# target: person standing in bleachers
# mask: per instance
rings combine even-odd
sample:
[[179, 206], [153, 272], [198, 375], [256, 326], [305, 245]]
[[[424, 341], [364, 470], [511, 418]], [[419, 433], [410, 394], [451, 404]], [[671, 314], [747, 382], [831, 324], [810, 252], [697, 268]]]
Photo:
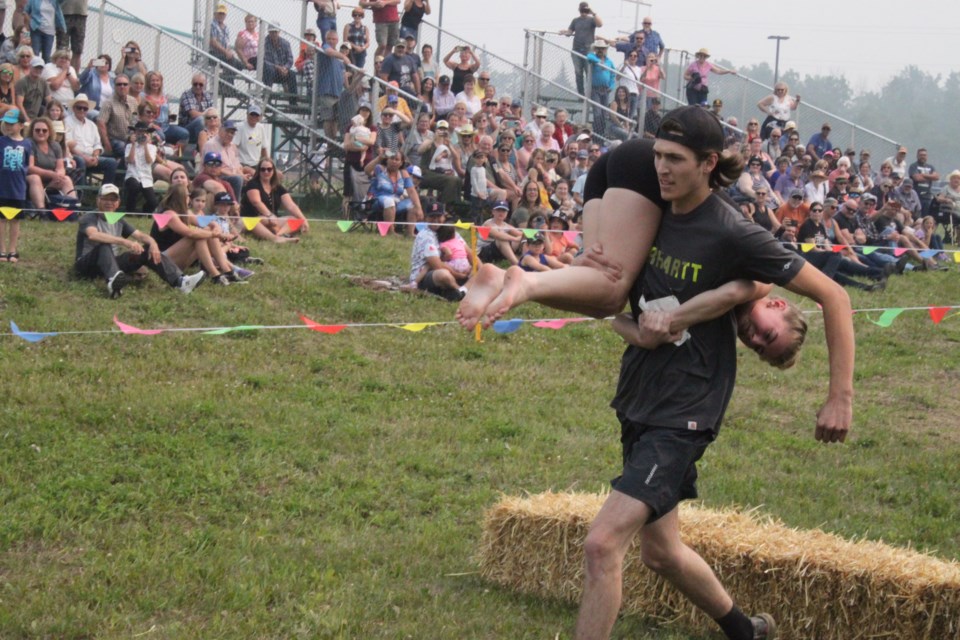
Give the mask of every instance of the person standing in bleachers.
[[290, 45], [287, 41], [280, 37], [279, 27], [271, 24], [268, 28], [268, 35], [264, 43], [264, 82], [268, 87], [274, 83], [283, 84], [285, 93], [293, 95], [297, 93], [297, 82], [294, 70], [294, 59]]
[[338, 49], [339, 38], [336, 31], [328, 31], [317, 60], [317, 90], [319, 99], [318, 110], [318, 117], [323, 124], [325, 135], [332, 139], [337, 139], [337, 105], [344, 91], [346, 64], [350, 63], [349, 57], [341, 53]]
[[399, 28], [400, 18], [398, 8], [400, 0], [359, 0], [359, 6], [364, 9], [370, 9], [373, 14], [373, 20], [375, 27], [375, 36], [378, 46], [375, 55], [385, 56], [391, 51], [399, 39]]
[[66, 31], [66, 25], [61, 7], [61, 2], [54, 0], [28, 0], [24, 10], [29, 19], [32, 46], [36, 55], [42, 56], [44, 63], [49, 62], [52, 53], [57, 31]]
[[317, 12], [317, 18], [316, 23], [319, 33], [320, 41], [323, 42], [327, 31], [332, 30], [336, 31], [337, 27], [336, 22], [337, 11], [341, 8], [338, 0], [306, 0], [312, 2]]
[[88, 10], [88, 0], [59, 0], [66, 27], [65, 31], [57, 33], [56, 49], [69, 49], [72, 53], [71, 63], [75, 71], [79, 72], [81, 58], [84, 48]]
[[579, 7], [579, 15], [571, 21], [568, 29], [560, 31], [562, 35], [574, 37], [572, 48], [574, 53], [572, 57], [578, 95], [586, 95], [584, 86], [588, 62], [584, 59], [590, 52], [590, 46], [595, 40], [596, 29], [603, 26], [603, 21], [589, 6], [588, 2], [580, 2]]

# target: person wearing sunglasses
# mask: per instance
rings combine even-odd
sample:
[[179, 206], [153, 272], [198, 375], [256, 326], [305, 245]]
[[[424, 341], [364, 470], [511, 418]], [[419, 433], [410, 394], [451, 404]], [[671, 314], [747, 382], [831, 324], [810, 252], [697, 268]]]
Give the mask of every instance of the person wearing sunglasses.
[[72, 155], [79, 174], [94, 173], [102, 174], [104, 182], [114, 182], [118, 161], [114, 158], [103, 155], [103, 147], [99, 130], [94, 122], [88, 118], [91, 105], [91, 101], [85, 94], [81, 93], [70, 103], [70, 114], [65, 119], [67, 147], [68, 152]]
[[[358, 7], [353, 9], [351, 15], [352, 21], [344, 26], [342, 38], [342, 41], [349, 44], [350, 48], [349, 58], [352, 64], [360, 68], [364, 68], [367, 54], [370, 44], [370, 38], [369, 29], [363, 24], [364, 10]], [[322, 36], [319, 41], [324, 41]]]
[[251, 231], [258, 238], [280, 243], [287, 242], [296, 242], [300, 238], [290, 237], [294, 232], [287, 223], [290, 219], [296, 218], [303, 221], [299, 229], [299, 233], [306, 234], [310, 228], [308, 221], [281, 181], [281, 177], [273, 161], [267, 157], [257, 163], [255, 176], [243, 187], [241, 199], [241, 217], [259, 217], [262, 222]]
[[189, 133], [189, 142], [196, 143], [198, 136], [204, 127], [204, 112], [214, 107], [212, 95], [205, 90], [207, 80], [203, 74], [194, 74], [191, 81], [191, 88], [182, 93], [180, 100], [178, 120], [179, 124], [187, 129]]
[[16, 107], [16, 95], [14, 83], [14, 77], [15, 73], [13, 65], [9, 63], [0, 64], [0, 118], [8, 110]]
[[131, 127], [137, 120], [138, 100], [129, 94], [130, 82], [128, 76], [119, 73], [114, 82], [114, 93], [111, 99], [102, 101], [100, 114], [97, 119], [97, 126], [100, 131], [105, 153], [119, 159], [123, 158], [125, 145]]

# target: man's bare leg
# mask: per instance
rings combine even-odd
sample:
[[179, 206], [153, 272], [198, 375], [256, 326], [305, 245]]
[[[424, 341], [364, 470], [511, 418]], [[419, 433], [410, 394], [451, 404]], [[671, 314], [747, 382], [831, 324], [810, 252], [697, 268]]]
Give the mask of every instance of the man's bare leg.
[[577, 640], [604, 640], [609, 637], [621, 605], [623, 560], [633, 539], [651, 515], [651, 510], [646, 504], [617, 491], [612, 491], [594, 520], [584, 545], [585, 565], [585, 581], [574, 636]]

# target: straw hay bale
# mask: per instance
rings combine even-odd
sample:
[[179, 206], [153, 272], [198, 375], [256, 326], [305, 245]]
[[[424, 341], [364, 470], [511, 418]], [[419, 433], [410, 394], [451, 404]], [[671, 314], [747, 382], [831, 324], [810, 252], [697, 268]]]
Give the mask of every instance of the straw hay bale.
[[[852, 542], [818, 530], [804, 531], [789, 528], [773, 519], [731, 510], [718, 511], [682, 504], [680, 514], [683, 541], [701, 554], [745, 611], [768, 611], [776, 617], [782, 640], [853, 640], [858, 639], [919, 640], [960, 640], [960, 564], [878, 542]], [[486, 513], [479, 555], [482, 576], [507, 588], [542, 597], [578, 602], [581, 594], [583, 563], [582, 546], [590, 524], [604, 501], [606, 495], [545, 493], [524, 498], [505, 496]], [[639, 545], [635, 541], [624, 566], [623, 611], [698, 630], [716, 628], [678, 592], [641, 564]]]

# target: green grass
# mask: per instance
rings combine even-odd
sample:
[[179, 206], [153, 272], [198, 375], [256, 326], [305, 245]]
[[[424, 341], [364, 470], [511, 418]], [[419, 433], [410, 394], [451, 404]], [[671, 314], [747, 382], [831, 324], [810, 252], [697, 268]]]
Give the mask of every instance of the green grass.
[[[305, 330], [245, 332], [216, 337], [182, 332], [157, 336], [63, 335], [33, 345], [11, 336], [0, 338], [0, 638], [298, 638], [569, 638], [576, 610], [566, 604], [523, 597], [480, 580], [475, 556], [483, 511], [502, 493], [600, 489], [617, 471], [619, 431], [609, 405], [622, 346], [600, 323], [584, 323], [553, 331], [525, 327], [511, 336], [487, 333], [482, 345], [451, 325], [412, 333], [388, 327], [349, 329], [333, 337]], [[847, 446], [821, 446], [812, 439], [814, 415], [824, 396], [827, 370], [819, 317], [799, 366], [784, 373], [769, 368], [742, 349], [740, 380], [720, 438], [702, 461], [700, 487], [707, 506], [757, 506], [792, 525], [931, 550], [944, 558], [960, 558], [960, 508], [956, 501], [960, 324], [955, 317], [936, 327], [923, 312], [907, 312], [887, 330], [856, 317], [858, 355], [855, 430]], [[25, 222], [21, 265], [0, 264], [0, 321], [31, 331], [113, 330], [112, 317], [142, 328], [298, 324], [299, 311], [321, 323], [428, 322], [452, 320], [454, 306], [429, 296], [376, 292], [354, 285], [343, 275], [400, 276], [407, 271], [410, 242], [318, 224], [299, 247], [253, 246], [266, 261], [248, 287], [202, 287], [189, 297], [169, 289], [153, 275], [112, 302], [101, 284], [70, 276], [75, 225]], [[960, 303], [957, 273], [918, 273], [893, 280], [884, 294], [853, 295], [855, 308]], [[691, 638], [629, 616], [617, 625], [616, 638]], [[558, 313], [531, 305], [517, 315], [555, 318]]]

